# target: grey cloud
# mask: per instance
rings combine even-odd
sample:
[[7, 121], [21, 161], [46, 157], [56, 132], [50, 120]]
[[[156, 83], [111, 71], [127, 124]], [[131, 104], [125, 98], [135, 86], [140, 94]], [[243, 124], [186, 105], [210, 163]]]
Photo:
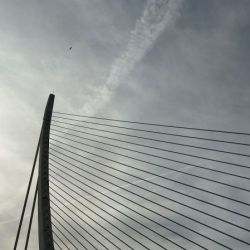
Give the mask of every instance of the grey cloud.
[[[0, 179], [1, 221], [13, 221], [0, 225], [0, 249], [12, 249], [17, 226], [15, 219], [19, 216], [42, 118], [42, 114], [48, 93], [54, 90], [56, 95], [55, 109], [77, 113], [107, 79], [112, 64], [126, 48], [131, 30], [142, 13], [145, 1], [116, 1], [112, 0], [78, 1], [46, 1], [41, 2], [31, 1], [2, 1], [0, 11], [0, 98], [2, 103], [0, 109], [0, 158], [1, 164]], [[161, 35], [149, 52], [127, 77], [122, 80], [122, 84], [116, 89], [111, 100], [99, 110], [98, 115], [118, 118], [203, 127], [249, 131], [249, 96], [250, 92], [249, 75], [249, 16], [250, 6], [249, 1], [205, 1], [192, 0], [184, 2], [180, 16], [172, 27], [168, 27]], [[207, 244], [208, 248], [215, 249], [216, 244], [156, 216], [158, 222], [173, 229], [190, 238]], [[219, 187], [209, 185], [205, 182], [170, 173], [171, 178], [215, 191]], [[228, 243], [228, 238], [219, 233], [215, 236], [203, 226], [185, 220], [185, 223], [201, 233]], [[210, 207], [205, 207], [197, 202], [197, 208], [222, 216], [236, 223], [238, 218]], [[199, 218], [226, 232], [230, 232], [232, 227], [224, 224], [220, 224], [200, 214]], [[36, 218], [32, 234], [31, 249], [37, 249], [36, 240], [37, 234]], [[236, 198], [250, 199], [248, 195], [230, 190], [226, 194]], [[194, 217], [191, 210], [185, 210], [179, 205], [169, 202], [170, 207]], [[187, 244], [194, 249], [193, 245], [169, 232], [165, 234], [175, 241]], [[192, 189], [193, 195], [218, 203], [218, 199], [212, 198]], [[208, 177], [231, 183], [231, 179], [206, 173]], [[162, 164], [181, 169], [181, 165], [149, 158]], [[168, 212], [168, 217], [183, 224], [183, 219], [174, 213]], [[190, 189], [168, 183], [168, 186], [190, 194]], [[140, 221], [159, 232], [160, 228], [141, 217]], [[188, 204], [194, 204], [192, 200], [175, 194], [175, 198]], [[216, 168], [214, 163], [197, 160], [196, 164]], [[243, 245], [234, 241], [229, 241], [233, 249], [244, 249]], [[204, 170], [190, 169], [184, 171], [191, 173], [205, 174]], [[233, 184], [248, 187], [247, 183], [234, 180]], [[116, 160], [121, 160], [129, 164], [135, 163], [117, 156]], [[114, 220], [125, 232], [129, 232], [128, 228]], [[249, 235], [242, 232], [241, 238], [247, 240]], [[121, 166], [120, 169], [125, 169], [130, 173], [139, 174]], [[174, 196], [172, 192], [161, 192], [165, 195]], [[154, 179], [152, 181], [166, 185], [165, 182]], [[233, 206], [247, 213], [242, 206]], [[147, 170], [151, 167], [136, 163]], [[185, 151], [199, 155], [200, 151]], [[247, 175], [247, 171], [241, 169], [240, 174]], [[224, 200], [224, 205], [231, 206], [230, 202]], [[232, 161], [235, 159], [225, 157], [222, 159]], [[236, 169], [230, 168], [233, 173], [239, 173]], [[249, 165], [247, 158], [241, 162]], [[248, 226], [247, 222], [240, 220], [243, 225]], [[132, 182], [133, 178], [122, 176]], [[140, 186], [149, 187], [144, 183], [139, 183]], [[127, 218], [120, 216], [126, 222], [130, 222]], [[212, 146], [207, 144], [198, 144], [202, 146]], [[198, 135], [190, 132], [186, 135]], [[223, 166], [223, 170], [228, 170], [227, 166]], [[131, 211], [123, 210], [135, 216]], [[113, 171], [106, 171], [112, 174], [117, 173]], [[147, 232], [137, 225], [142, 232]], [[177, 147], [166, 147], [177, 150]], [[155, 169], [156, 173], [164, 173]], [[134, 206], [139, 212], [141, 208]], [[67, 50], [72, 45], [72, 51]], [[133, 190], [139, 192], [139, 187]], [[235, 230], [232, 234], [240, 233]], [[238, 151], [236, 147], [230, 149]]]

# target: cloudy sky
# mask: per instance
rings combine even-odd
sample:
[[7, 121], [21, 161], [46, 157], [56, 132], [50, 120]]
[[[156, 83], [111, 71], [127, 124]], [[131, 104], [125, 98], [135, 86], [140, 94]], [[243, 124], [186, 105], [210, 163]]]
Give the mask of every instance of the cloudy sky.
[[[25, 192], [40, 130], [44, 109], [49, 93], [54, 93], [56, 97], [54, 110], [79, 114], [90, 114], [127, 120], [134, 120], [160, 123], [249, 132], [250, 116], [250, 76], [250, 2], [246, 0], [211, 0], [207, 1], [191, 0], [180, 1], [154, 0], [71, 0], [43, 0], [0, 0], [0, 178], [0, 249], [12, 249]], [[36, 230], [33, 231], [31, 249], [36, 249], [35, 240]]]

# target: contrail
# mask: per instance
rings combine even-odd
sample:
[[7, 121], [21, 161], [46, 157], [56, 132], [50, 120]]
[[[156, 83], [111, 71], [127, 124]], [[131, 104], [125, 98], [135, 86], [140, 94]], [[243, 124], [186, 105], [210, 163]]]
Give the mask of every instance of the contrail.
[[[180, 13], [180, 10], [183, 0], [148, 0], [145, 5], [142, 15], [137, 21], [134, 28], [131, 32], [127, 48], [115, 61], [111, 68], [109, 75], [105, 84], [99, 89], [95, 91], [95, 95], [83, 108], [83, 113], [87, 115], [92, 114], [100, 109], [103, 105], [109, 101], [116, 87], [118, 87], [135, 66], [139, 62], [140, 62], [153, 46], [155, 42], [167, 26], [172, 25]], [[0, 222], [0, 224], [4, 224], [14, 222], [20, 218], [13, 218], [15, 219]]]
[[92, 114], [102, 107], [105, 103], [109, 101], [116, 87], [120, 85], [135, 66], [147, 53], [152, 47], [157, 39], [168, 25], [172, 25], [180, 13], [180, 8], [183, 0], [148, 0], [145, 5], [142, 15], [137, 21], [134, 30], [131, 31], [130, 38], [126, 50], [117, 58], [112, 66], [108, 77], [106, 83], [95, 92], [95, 96], [83, 107], [83, 112], [86, 114]]

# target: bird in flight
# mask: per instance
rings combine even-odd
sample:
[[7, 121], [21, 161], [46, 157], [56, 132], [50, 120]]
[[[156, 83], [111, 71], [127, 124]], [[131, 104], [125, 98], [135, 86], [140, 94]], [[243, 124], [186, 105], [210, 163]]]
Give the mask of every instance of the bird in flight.
[[72, 45], [69, 49], [70, 51], [72, 49]]

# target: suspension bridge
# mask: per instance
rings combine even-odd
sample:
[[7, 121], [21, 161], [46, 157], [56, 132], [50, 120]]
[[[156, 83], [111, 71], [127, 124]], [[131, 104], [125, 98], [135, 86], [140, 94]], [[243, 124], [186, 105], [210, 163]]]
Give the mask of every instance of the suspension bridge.
[[[213, 249], [250, 249], [250, 133], [150, 123], [89, 116], [53, 111], [54, 95], [51, 94], [45, 107], [44, 119], [17, 231], [14, 249], [29, 249], [30, 234], [37, 200], [38, 216], [39, 250], [70, 249]], [[19, 244], [25, 212], [30, 215], [24, 245]], [[31, 211], [26, 211], [29, 196], [33, 201]], [[37, 181], [34, 177], [36, 165], [39, 167]], [[30, 189], [33, 181], [37, 182], [35, 190]]]

